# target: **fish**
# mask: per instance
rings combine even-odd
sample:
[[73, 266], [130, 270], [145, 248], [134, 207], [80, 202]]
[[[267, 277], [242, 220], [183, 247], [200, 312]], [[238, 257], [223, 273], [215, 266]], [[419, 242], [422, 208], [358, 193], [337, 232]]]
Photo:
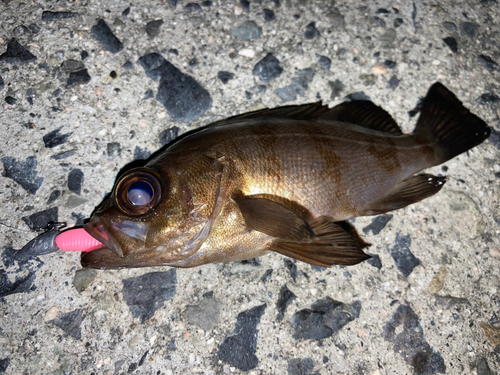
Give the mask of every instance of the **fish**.
[[315, 266], [355, 265], [371, 257], [363, 251], [368, 245], [348, 220], [361, 216], [377, 215], [402, 208], [439, 193], [446, 178], [420, 172], [427, 168], [441, 164], [482, 143], [491, 133], [486, 123], [467, 109], [451, 91], [438, 82], [431, 86], [426, 96], [414, 132], [404, 135], [391, 115], [371, 101], [349, 101], [331, 108], [321, 103], [289, 106], [252, 112], [225, 119], [185, 134], [157, 153], [142, 167], [130, 169], [118, 177], [110, 194], [94, 211], [83, 229], [104, 246], [98, 249], [82, 252], [81, 266], [103, 269], [166, 266], [189, 268], [211, 263], [223, 263], [246, 260], [274, 252]]

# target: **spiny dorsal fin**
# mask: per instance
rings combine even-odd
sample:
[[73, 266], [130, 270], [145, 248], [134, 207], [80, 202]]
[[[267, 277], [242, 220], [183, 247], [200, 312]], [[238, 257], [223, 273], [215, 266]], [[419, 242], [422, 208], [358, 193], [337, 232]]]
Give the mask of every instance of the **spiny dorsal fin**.
[[368, 245], [354, 232], [343, 229], [344, 222], [340, 223], [333, 223], [323, 218], [319, 218], [310, 223], [315, 235], [312, 239], [295, 240], [277, 239], [270, 245], [269, 250], [274, 251], [281, 254], [304, 262], [310, 264], [324, 267], [328, 267], [334, 265], [355, 265], [371, 257], [361, 250]]
[[278, 238], [298, 240], [299, 239], [311, 238], [314, 234], [312, 230], [305, 220], [288, 208], [280, 204], [264, 198], [242, 197], [233, 197], [233, 199], [239, 207], [246, 225], [249, 228]]
[[333, 121], [346, 122], [374, 130], [388, 133], [394, 135], [402, 135], [400, 128], [388, 113], [381, 108], [369, 101], [354, 101], [350, 102], [345, 102], [331, 108], [319, 102], [301, 105], [288, 106], [269, 109], [265, 109], [236, 116], [216, 122], [209, 126], [219, 126], [230, 125], [243, 120], [247, 120], [259, 118], [272, 118], [286, 120], [288, 119], [308, 121], [321, 119], [329, 121]]
[[238, 115], [218, 121], [209, 126], [220, 126], [233, 124], [242, 120], [246, 120], [258, 118], [273, 118], [287, 120], [285, 119], [302, 120], [313, 120], [322, 117], [330, 111], [329, 107], [319, 102], [300, 105], [295, 105], [279, 107], [270, 109], [268, 108]]
[[401, 130], [394, 120], [387, 112], [370, 101], [362, 100], [356, 100], [358, 101], [344, 102], [334, 107], [329, 111], [320, 117], [325, 119], [349, 123], [361, 126], [370, 129], [395, 135], [401, 135], [403, 134]]
[[436, 194], [443, 186], [446, 180], [445, 177], [439, 177], [428, 174], [420, 174], [408, 178], [399, 183], [388, 195], [371, 204], [361, 215], [375, 215], [402, 208]]

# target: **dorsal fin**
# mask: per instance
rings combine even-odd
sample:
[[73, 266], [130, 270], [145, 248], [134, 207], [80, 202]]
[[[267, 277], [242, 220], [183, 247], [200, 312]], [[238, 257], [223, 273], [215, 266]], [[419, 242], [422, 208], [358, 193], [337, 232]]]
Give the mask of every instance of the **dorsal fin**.
[[331, 120], [350, 123], [370, 129], [395, 135], [403, 135], [402, 131], [391, 116], [384, 110], [370, 101], [362, 100], [355, 100], [357, 101], [344, 102], [332, 108], [328, 112], [321, 116], [321, 118]]
[[326, 105], [324, 105], [320, 102], [311, 103], [302, 105], [295, 105], [279, 107], [270, 109], [268, 108], [238, 115], [218, 121], [210, 125], [211, 126], [218, 125], [216, 126], [233, 124], [237, 121], [259, 118], [270, 118], [302, 120], [311, 120], [320, 118], [328, 118], [328, 113], [331, 109]]
[[319, 102], [301, 105], [286, 106], [269, 109], [264, 109], [235, 116], [215, 122], [209, 126], [219, 126], [230, 125], [240, 121], [259, 118], [268, 118], [302, 120], [316, 120], [320, 119], [332, 121], [346, 122], [374, 130], [388, 133], [394, 135], [401, 135], [403, 134], [397, 124], [387, 112], [370, 101], [362, 101], [345, 102], [331, 108]]

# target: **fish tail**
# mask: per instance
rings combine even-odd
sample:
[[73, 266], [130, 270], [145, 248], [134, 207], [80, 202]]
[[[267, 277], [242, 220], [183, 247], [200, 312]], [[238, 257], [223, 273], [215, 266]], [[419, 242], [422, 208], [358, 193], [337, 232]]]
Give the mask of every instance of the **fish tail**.
[[425, 139], [435, 145], [435, 165], [440, 164], [478, 145], [489, 137], [491, 130], [485, 122], [465, 108], [455, 95], [439, 82], [431, 86], [424, 101], [423, 108], [415, 129], [413, 133], [416, 137]]

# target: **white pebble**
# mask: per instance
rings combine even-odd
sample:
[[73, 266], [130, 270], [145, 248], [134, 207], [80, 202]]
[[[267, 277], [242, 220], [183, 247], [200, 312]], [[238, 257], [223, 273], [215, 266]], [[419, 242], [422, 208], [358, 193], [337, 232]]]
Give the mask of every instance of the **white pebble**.
[[255, 56], [255, 51], [251, 49], [243, 49], [239, 51], [238, 54], [245, 57], [252, 58]]

